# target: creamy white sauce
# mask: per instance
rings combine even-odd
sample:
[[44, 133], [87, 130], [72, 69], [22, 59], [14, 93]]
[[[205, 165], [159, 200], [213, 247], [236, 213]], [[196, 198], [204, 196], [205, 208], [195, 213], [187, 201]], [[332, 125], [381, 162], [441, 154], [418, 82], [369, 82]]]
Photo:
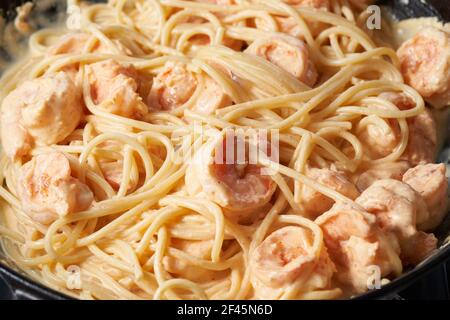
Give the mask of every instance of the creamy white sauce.
[[[407, 19], [402, 21], [397, 20], [385, 9], [383, 12], [383, 17], [388, 22], [389, 30], [382, 31], [378, 36], [382, 38], [382, 40], [390, 44], [393, 48], [397, 49], [404, 42], [413, 37], [422, 30], [427, 27], [434, 27], [450, 33], [450, 23], [443, 23], [435, 17], [427, 17]], [[439, 110], [434, 108], [430, 108], [436, 121], [436, 126], [438, 137], [438, 150], [442, 150], [443, 145], [447, 137], [450, 112], [450, 108], [447, 107]], [[407, 4], [409, 0], [400, 0], [406, 4]]]
[[422, 18], [417, 18], [398, 21], [393, 20], [391, 23], [394, 37], [393, 42], [395, 48], [399, 47], [402, 43], [411, 38], [426, 27], [434, 27], [445, 31], [450, 33], [450, 23], [444, 24], [434, 17], [426, 17]]

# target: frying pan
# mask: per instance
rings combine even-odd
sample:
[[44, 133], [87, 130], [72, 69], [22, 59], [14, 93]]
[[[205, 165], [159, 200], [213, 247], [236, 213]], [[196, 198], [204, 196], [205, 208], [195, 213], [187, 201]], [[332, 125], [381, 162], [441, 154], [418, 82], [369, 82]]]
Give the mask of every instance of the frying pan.
[[[424, 261], [414, 268], [407, 271], [402, 275], [380, 289], [371, 291], [355, 297], [352, 299], [390, 299], [401, 298], [398, 294], [401, 290], [424, 278], [432, 271], [439, 267], [442, 274], [446, 279], [445, 261], [450, 261], [450, 241], [444, 242], [450, 235], [450, 213], [447, 218], [434, 233], [439, 240], [439, 249]], [[51, 299], [58, 300], [71, 298], [63, 294], [55, 291], [33, 280], [18, 269], [14, 267], [14, 263], [5, 258], [0, 247], [0, 289], [4, 281], [3, 287], [8, 291], [8, 298], [15, 299]], [[389, 7], [395, 16], [400, 20], [413, 17], [436, 17], [442, 21], [450, 21], [450, 3], [446, 0], [411, 0], [407, 1], [399, 0], [382, 0], [378, 3]], [[61, 1], [48, 5], [38, 0], [40, 15], [44, 15], [51, 20], [56, 20], [59, 14], [63, 9], [65, 1]], [[0, 15], [11, 20], [15, 14], [14, 8], [27, 0], [0, 0]], [[444, 147], [439, 156], [438, 161], [443, 162], [450, 166], [450, 119], [447, 119]], [[4, 48], [0, 48], [0, 55], [10, 58]]]

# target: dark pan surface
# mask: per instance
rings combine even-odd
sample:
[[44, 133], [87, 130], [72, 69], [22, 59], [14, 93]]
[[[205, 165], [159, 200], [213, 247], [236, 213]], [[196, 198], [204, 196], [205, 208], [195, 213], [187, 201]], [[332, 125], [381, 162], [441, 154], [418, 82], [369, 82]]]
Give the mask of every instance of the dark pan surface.
[[450, 21], [450, 3], [446, 0], [429, 0], [425, 1], [419, 0], [381, 0], [376, 3], [388, 6], [393, 12], [395, 17], [401, 20], [409, 18], [422, 17], [437, 17], [443, 21]]

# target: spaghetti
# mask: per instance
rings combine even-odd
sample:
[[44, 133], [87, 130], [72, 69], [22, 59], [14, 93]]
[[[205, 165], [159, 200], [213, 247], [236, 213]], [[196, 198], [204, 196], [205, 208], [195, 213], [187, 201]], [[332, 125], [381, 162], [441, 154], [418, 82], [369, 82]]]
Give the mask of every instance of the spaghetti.
[[[400, 161], [408, 147], [411, 127], [409, 120], [424, 113], [424, 99], [404, 82], [394, 49], [379, 46], [367, 35], [358, 17], [366, 14], [364, 6], [349, 0], [311, 1], [312, 6], [302, 5], [302, 1], [249, 1], [111, 0], [106, 4], [92, 4], [69, 1], [69, 7], [80, 13], [79, 17], [69, 16], [68, 26], [77, 30], [57, 28], [39, 30], [30, 36], [28, 56], [5, 73], [1, 81], [0, 100], [4, 99], [25, 81], [45, 78], [62, 71], [70, 75], [80, 90], [84, 111], [77, 128], [55, 143], [36, 143], [27, 155], [13, 161], [3, 152], [0, 163], [1, 235], [4, 249], [10, 259], [33, 278], [68, 295], [83, 299], [331, 299], [354, 294], [346, 285], [341, 285], [328, 255], [323, 230], [301, 203], [308, 192], [338, 203], [352, 203], [355, 198], [307, 175], [309, 168], [333, 168], [355, 178], [368, 170]], [[73, 179], [89, 187], [93, 200], [89, 207], [52, 218], [50, 223], [39, 222], [26, 212], [21, 201], [21, 177], [25, 163], [54, 152], [61, 153], [68, 161]], [[225, 142], [227, 132], [234, 130], [268, 130], [270, 141], [277, 133], [279, 160], [265, 155], [252, 165], [245, 159], [248, 182], [240, 194], [263, 193], [256, 204], [247, 200], [229, 204], [230, 192], [220, 188], [241, 183], [219, 181], [223, 170], [225, 179], [229, 176], [229, 165], [192, 167], [190, 156], [216, 157], [210, 143]], [[264, 245], [275, 239], [275, 231], [284, 230], [304, 247], [294, 257], [296, 278], [288, 272], [285, 281], [275, 279], [269, 284], [254, 279], [256, 258], [266, 255]], [[244, 48], [269, 37], [298, 37], [307, 59], [319, 76], [309, 84], [268, 56], [251, 54]], [[398, 128], [398, 138], [391, 152], [377, 156], [370, 155], [360, 134], [370, 126], [390, 132], [392, 126]], [[379, 96], [386, 92], [404, 94], [413, 106], [405, 110]], [[183, 92], [154, 91], [176, 81], [183, 76]], [[267, 184], [260, 188], [254, 186], [264, 182], [255, 172], [263, 168], [271, 171]], [[113, 88], [105, 93], [118, 95], [102, 101], [102, 87], [106, 82]], [[108, 65], [119, 73], [99, 76]], [[330, 271], [319, 276], [316, 269], [323, 263]], [[216, 195], [224, 192], [223, 201], [204, 194], [210, 191]], [[123, 89], [131, 81], [135, 84], [131, 93]], [[136, 103], [144, 104], [145, 108], [136, 113]], [[116, 86], [114, 77], [123, 77], [123, 82]], [[215, 104], [212, 110], [201, 108]]]

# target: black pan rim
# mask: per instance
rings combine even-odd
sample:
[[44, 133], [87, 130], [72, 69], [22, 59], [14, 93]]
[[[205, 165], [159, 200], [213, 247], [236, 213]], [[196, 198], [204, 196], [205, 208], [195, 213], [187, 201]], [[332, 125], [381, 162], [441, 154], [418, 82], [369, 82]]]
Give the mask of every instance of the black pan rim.
[[[450, 245], [446, 244], [439, 248], [437, 252], [419, 265], [401, 275], [379, 289], [369, 291], [359, 295], [349, 298], [349, 300], [378, 300], [389, 299], [395, 297], [399, 291], [411, 285], [430, 272], [436, 267], [450, 258]], [[13, 287], [19, 286], [20, 290], [27, 289], [33, 291], [38, 299], [49, 300], [71, 300], [76, 299], [36, 281], [7, 266], [0, 262], [0, 276], [3, 276], [5, 281]], [[17, 293], [13, 291], [13, 296]], [[29, 293], [33, 296], [33, 293]]]
[[0, 278], [2, 278], [9, 284], [12, 296], [18, 299], [21, 292], [29, 298], [30, 295], [33, 299], [46, 300], [70, 300], [75, 299], [67, 295], [41, 283], [7, 266], [0, 262]]

